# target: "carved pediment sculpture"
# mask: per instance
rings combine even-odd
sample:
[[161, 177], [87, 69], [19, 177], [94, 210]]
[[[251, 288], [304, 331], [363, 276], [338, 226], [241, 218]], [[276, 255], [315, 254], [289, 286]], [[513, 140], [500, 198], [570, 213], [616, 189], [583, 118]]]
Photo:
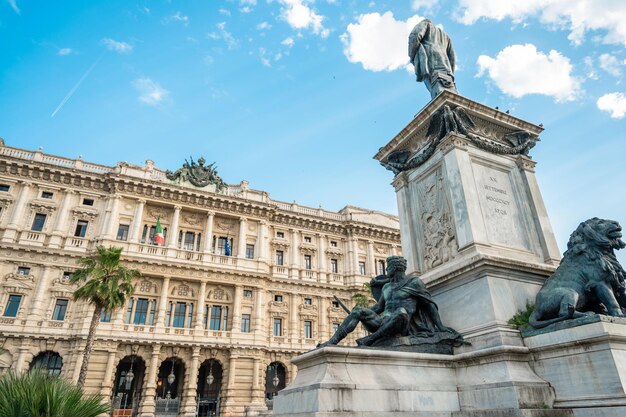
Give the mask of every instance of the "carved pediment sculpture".
[[149, 280], [145, 279], [135, 284], [135, 291], [139, 293], [150, 294], [158, 294], [159, 290], [157, 284]]
[[75, 218], [87, 220], [92, 221], [98, 216], [98, 212], [97, 210], [93, 208], [80, 206], [75, 206], [77, 207], [72, 208], [73, 217]]
[[34, 285], [35, 277], [32, 275], [25, 275], [13, 273], [10, 273], [5, 275], [1, 286], [5, 288], [5, 292], [23, 293], [33, 289]]
[[196, 293], [193, 287], [192, 287], [185, 282], [181, 282], [180, 284], [174, 286], [170, 292], [170, 295], [178, 297], [187, 298], [194, 298], [196, 297]]
[[330, 257], [337, 257], [341, 258], [343, 255], [342, 251], [339, 248], [335, 247], [328, 247], [325, 251], [326, 254]]
[[306, 242], [302, 242], [299, 246], [300, 253], [303, 254], [314, 255], [317, 250], [317, 248], [315, 244]]
[[286, 314], [288, 311], [288, 303], [286, 302], [270, 301], [268, 304], [269, 311], [272, 313], [282, 313]]
[[271, 244], [273, 248], [281, 250], [286, 250], [290, 247], [290, 243], [287, 239], [283, 238], [273, 238], [270, 243]]
[[318, 317], [318, 309], [317, 305], [306, 304], [302, 304], [298, 306], [299, 310], [299, 314], [303, 319], [316, 318]]
[[215, 300], [223, 302], [230, 302], [233, 298], [232, 291], [221, 286], [217, 286], [217, 287], [209, 289], [207, 293], [207, 299], [211, 300]]
[[215, 162], [205, 166], [206, 160], [202, 157], [198, 158], [197, 164], [191, 156], [189, 161], [185, 160], [183, 166], [174, 172], [166, 170], [166, 178], [177, 183], [188, 182], [197, 187], [205, 187], [211, 184], [215, 185], [217, 192], [221, 192], [227, 188], [226, 184], [217, 173], [217, 167], [215, 166]]

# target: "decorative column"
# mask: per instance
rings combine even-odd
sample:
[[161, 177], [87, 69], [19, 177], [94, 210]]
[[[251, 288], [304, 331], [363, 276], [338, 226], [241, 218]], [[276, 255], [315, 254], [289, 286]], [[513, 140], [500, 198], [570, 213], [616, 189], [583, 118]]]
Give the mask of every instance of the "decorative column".
[[298, 258], [300, 254], [298, 249], [299, 242], [298, 235], [299, 231], [295, 229], [291, 229], [291, 246], [290, 250], [291, 254], [290, 277], [293, 279], [299, 279], [299, 267], [300, 263]]
[[110, 197], [112, 198], [111, 207], [110, 213], [104, 237], [106, 239], [113, 240], [115, 237], [117, 229], [116, 227], [119, 222], [119, 204], [121, 197], [117, 195]]
[[224, 415], [233, 415], [234, 408], [237, 407], [238, 404], [234, 394], [235, 388], [235, 380], [238, 354], [237, 354], [231, 349], [230, 353], [228, 374], [227, 377], [226, 396], [224, 404]]
[[140, 239], [141, 228], [144, 209], [146, 200], [142, 199], [138, 199], [137, 204], [135, 210], [134, 217], [132, 221], [132, 225], [129, 240], [130, 243], [138, 243]]
[[112, 395], [112, 389], [114, 382], [112, 379], [113, 375], [113, 371], [115, 368], [115, 364], [116, 350], [110, 350], [108, 353], [106, 366], [100, 393], [105, 399], [110, 399]]
[[290, 303], [289, 326], [289, 333], [292, 343], [296, 343], [297, 339], [299, 339], [298, 319], [298, 309], [297, 302], [298, 298], [299, 298], [297, 294], [291, 294], [290, 299]]
[[174, 249], [177, 247], [178, 235], [179, 221], [181, 209], [181, 206], [177, 205], [174, 207], [174, 211], [170, 231], [168, 231], [168, 239], [169, 241], [167, 247]]
[[240, 258], [245, 258], [246, 238], [247, 220], [245, 217], [241, 217], [240, 220], [238, 247], [237, 257]]
[[264, 336], [265, 332], [266, 319], [264, 313], [264, 301], [265, 291], [259, 287], [256, 291], [256, 300], [254, 318], [254, 326], [255, 338]]
[[392, 246], [391, 244], [391, 255], [394, 256], [398, 256], [397, 245], [393, 244]]
[[156, 402], [155, 404], [157, 378], [159, 366], [159, 358], [161, 346], [160, 344], [154, 344], [152, 347], [152, 353], [147, 371], [146, 388], [140, 406], [139, 417], [154, 417]]
[[2, 239], [2, 242], [13, 242], [21, 226], [23, 213], [25, 212], [26, 203], [30, 193], [31, 183], [27, 182], [21, 182], [22, 186], [18, 197], [13, 208], [10, 219], [7, 226]]
[[232, 326], [231, 331], [235, 333], [240, 333], [241, 329], [241, 305], [243, 293], [243, 287], [240, 285], [235, 285], [235, 292], [233, 306]]
[[[374, 251], [374, 244], [372, 240], [367, 241], [367, 261], [368, 261], [366, 269], [366, 274], [367, 274], [371, 276], [375, 276], [376, 274], [376, 265]], [[361, 272], [358, 269], [357, 270], [357, 272]], [[358, 267], [358, 262], [357, 263], [357, 267]], [[358, 257], [357, 260], [358, 261]]]
[[182, 416], [187, 417], [196, 417], [196, 400], [198, 380], [200, 348], [199, 346], [194, 346], [192, 352], [191, 363], [188, 369], [182, 401]]
[[356, 237], [352, 237], [352, 247], [353, 247], [352, 251], [353, 255], [351, 264], [349, 270], [350, 275], [354, 275], [358, 274], [358, 244], [358, 240]]
[[204, 245], [203, 251], [206, 255], [212, 252], [213, 236], [213, 224], [215, 212], [209, 211], [207, 213], [207, 219], [206, 221]]
[[23, 339], [21, 346], [18, 349], [18, 355], [14, 365], [15, 372], [20, 373], [24, 370], [25, 360], [30, 348], [30, 339]]
[[64, 197], [61, 204], [50, 240], [48, 246], [51, 248], [57, 248], [61, 246], [61, 242], [65, 231], [67, 231], [66, 224], [67, 219], [70, 209], [70, 207], [73, 197], [76, 193], [74, 190], [69, 189], [65, 189]]
[[165, 326], [165, 321], [167, 302], [169, 286], [170, 281], [170, 277], [164, 277], [159, 301], [157, 316], [157, 320], [156, 325], [162, 328]]
[[319, 334], [318, 338], [323, 342], [327, 340], [330, 336], [328, 334], [328, 326], [327, 305], [325, 297], [319, 297], [318, 301], [319, 317]]
[[326, 246], [326, 236], [318, 233], [317, 235], [318, 241], [318, 282], [326, 282], [326, 277], [327, 273], [326, 266], [326, 252], [325, 254]]
[[30, 309], [27, 320], [31, 320], [36, 321], [42, 320], [42, 304], [48, 300], [47, 293], [49, 282], [49, 277], [52, 271], [52, 267], [45, 265], [42, 272], [37, 284], [33, 297]]
[[261, 261], [267, 262], [267, 250], [268, 242], [266, 242], [267, 238], [268, 230], [268, 222], [265, 220], [261, 220], [259, 225], [258, 246], [258, 260]]
[[206, 287], [207, 283], [203, 281], [200, 285], [200, 289], [198, 294], [197, 305], [195, 315], [195, 330], [199, 335], [203, 330], [203, 318], [205, 302], [206, 292]]

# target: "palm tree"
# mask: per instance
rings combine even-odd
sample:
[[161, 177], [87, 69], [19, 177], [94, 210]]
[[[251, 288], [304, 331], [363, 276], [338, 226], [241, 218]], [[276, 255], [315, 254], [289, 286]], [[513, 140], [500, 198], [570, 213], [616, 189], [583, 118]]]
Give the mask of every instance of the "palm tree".
[[362, 307], [366, 308], [370, 307], [375, 304], [376, 301], [373, 296], [370, 283], [363, 283], [363, 288], [364, 292], [356, 293], [352, 295], [352, 300], [356, 307]]
[[140, 271], [133, 269], [129, 269], [120, 263], [121, 248], [98, 246], [93, 257], [80, 258], [79, 263], [82, 267], [73, 273], [70, 279], [70, 283], [79, 283], [84, 284], [74, 292], [74, 300], [86, 300], [90, 304], [94, 305], [94, 310], [88, 334], [78, 381], [78, 386], [82, 388], [85, 382], [88, 364], [93, 347], [96, 329], [103, 311], [110, 312], [125, 306], [129, 298], [134, 292], [132, 281], [140, 277]]
[[37, 370], [24, 373], [16, 374], [11, 372], [0, 377], [0, 417], [96, 417], [108, 411], [109, 406], [103, 402], [103, 397], [99, 395], [85, 396], [80, 388], [63, 379], [50, 376]]

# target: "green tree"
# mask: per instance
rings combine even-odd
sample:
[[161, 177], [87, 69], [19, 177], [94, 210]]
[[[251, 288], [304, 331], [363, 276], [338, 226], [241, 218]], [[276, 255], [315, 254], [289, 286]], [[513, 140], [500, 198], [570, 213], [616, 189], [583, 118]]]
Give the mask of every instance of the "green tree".
[[72, 384], [67, 381], [57, 377], [52, 377], [37, 370], [18, 374], [12, 372], [1, 376], [0, 381], [0, 417], [95, 417], [109, 411], [109, 406], [103, 402], [103, 397], [99, 395], [86, 396], [79, 387]]
[[375, 300], [372, 293], [370, 283], [363, 283], [364, 292], [355, 293], [352, 297], [352, 301], [354, 302], [355, 307], [366, 307], [364, 308], [370, 307], [375, 304]]
[[111, 312], [126, 305], [134, 290], [132, 280], [140, 277], [140, 271], [133, 269], [129, 269], [120, 263], [122, 248], [98, 246], [94, 255], [90, 257], [81, 258], [78, 263], [83, 267], [72, 274], [70, 282], [82, 284], [74, 293], [74, 300], [85, 300], [94, 306], [93, 314], [88, 334], [78, 381], [78, 386], [82, 388], [85, 382], [88, 364], [93, 347], [96, 329], [103, 311]]

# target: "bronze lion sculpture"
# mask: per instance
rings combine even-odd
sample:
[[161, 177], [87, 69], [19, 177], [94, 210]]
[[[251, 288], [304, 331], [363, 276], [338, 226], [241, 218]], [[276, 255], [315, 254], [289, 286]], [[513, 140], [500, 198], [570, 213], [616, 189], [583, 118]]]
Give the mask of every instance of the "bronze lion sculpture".
[[622, 237], [622, 229], [617, 221], [593, 218], [580, 224], [570, 237], [567, 250], [564, 254], [560, 265], [552, 276], [546, 280], [536, 297], [535, 308], [529, 319], [529, 324], [535, 328], [542, 328], [554, 323], [595, 313], [622, 317], [626, 309], [626, 286], [624, 282], [626, 273], [616, 258], [614, 250], [626, 247]]

